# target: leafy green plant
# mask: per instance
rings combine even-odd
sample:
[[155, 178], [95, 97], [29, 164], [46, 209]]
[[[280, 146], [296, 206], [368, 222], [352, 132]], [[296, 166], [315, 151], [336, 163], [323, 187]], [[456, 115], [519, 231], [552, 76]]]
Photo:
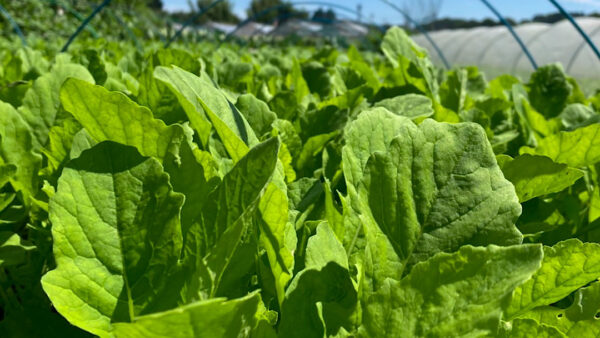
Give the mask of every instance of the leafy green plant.
[[508, 75], [489, 81], [473, 67], [441, 71], [400, 28], [389, 29], [378, 52], [286, 45], [248, 48], [228, 43], [218, 48], [207, 42], [165, 50], [148, 41], [143, 56], [133, 43], [104, 41], [51, 57], [54, 46], [23, 49], [14, 45], [0, 53], [0, 87], [0, 109], [0, 332], [13, 336], [193, 337], [406, 337], [491, 336], [508, 337], [597, 335], [599, 328], [600, 193], [597, 96], [586, 97], [557, 64], [541, 67], [527, 83]]

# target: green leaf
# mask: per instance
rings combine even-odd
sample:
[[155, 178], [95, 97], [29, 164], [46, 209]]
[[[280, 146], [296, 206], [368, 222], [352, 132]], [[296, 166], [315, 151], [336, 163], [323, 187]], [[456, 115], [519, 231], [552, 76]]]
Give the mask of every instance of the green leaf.
[[237, 109], [211, 82], [206, 74], [200, 77], [174, 66], [170, 68], [157, 67], [154, 73], [155, 77], [163, 82], [174, 92], [185, 111], [192, 125], [196, 129], [203, 144], [207, 144], [211, 123], [219, 135], [232, 159], [236, 162], [245, 155], [249, 147], [256, 145], [258, 141], [252, 129], [241, 113]]
[[376, 107], [382, 107], [387, 109], [391, 112], [401, 116], [405, 116], [414, 119], [428, 117], [432, 116], [434, 113], [432, 101], [428, 97], [416, 94], [407, 94], [388, 99], [381, 100], [374, 105]]
[[538, 306], [548, 305], [560, 300], [579, 288], [600, 277], [600, 244], [592, 243], [583, 243], [577, 239], [570, 239], [549, 247], [544, 247], [544, 259], [540, 268], [531, 279], [515, 290], [511, 303], [505, 313], [507, 319], [517, 318]]
[[478, 336], [493, 336], [497, 331], [502, 311], [515, 288], [529, 278], [539, 268], [542, 257], [541, 247], [537, 245], [521, 245], [506, 247], [479, 247], [465, 246], [454, 254], [441, 253], [426, 261], [416, 265], [408, 276], [399, 282], [388, 278], [380, 289], [369, 298], [363, 317], [363, 332], [368, 336], [378, 337], [391, 336], [414, 337], [424, 336], [443, 337]]
[[34, 151], [35, 143], [33, 135], [30, 128], [15, 109], [9, 104], [0, 101], [0, 163], [16, 166], [16, 171], [10, 181], [15, 190], [24, 192], [26, 196], [34, 196], [39, 189], [39, 185], [38, 172], [41, 167], [42, 157]]
[[567, 336], [560, 331], [554, 327], [539, 323], [534, 320], [530, 319], [517, 319], [512, 321], [510, 331], [506, 332], [503, 336], [510, 338], [527, 338], [531, 337], [548, 338], [566, 338]]
[[0, 265], [5, 267], [11, 265], [17, 265], [26, 263], [27, 252], [32, 250], [36, 247], [22, 240], [18, 234], [7, 231], [0, 231]]
[[459, 113], [463, 110], [467, 94], [468, 74], [465, 69], [461, 69], [457, 70], [451, 71], [448, 74], [447, 80], [441, 85], [440, 92], [441, 104], [455, 112]]
[[318, 337], [334, 335], [343, 328], [349, 326], [349, 317], [352, 313], [357, 300], [357, 294], [350, 278], [345, 250], [327, 223], [323, 222], [318, 225], [316, 235], [309, 238], [306, 250], [306, 268], [295, 276], [287, 290], [285, 299], [282, 306], [279, 334], [284, 337]]
[[[598, 319], [598, 314], [600, 310], [600, 283], [595, 282], [588, 287], [582, 288], [575, 293], [573, 302], [570, 307], [563, 309], [552, 306], [546, 306], [538, 307], [524, 314], [523, 317], [532, 319], [544, 325], [554, 327], [569, 337], [591, 338], [600, 336], [600, 322]], [[512, 322], [518, 322], [521, 319], [517, 319]]]
[[101, 86], [93, 85], [79, 79], [68, 79], [64, 84], [61, 91], [61, 100], [64, 108], [74, 116], [94, 140], [100, 142], [108, 140], [136, 147], [142, 156], [154, 157], [162, 161], [166, 157], [173, 140], [180, 140], [183, 134], [180, 126], [166, 126], [163, 121], [153, 118], [151, 111], [147, 108], [136, 104], [123, 94], [119, 92], [111, 92]]
[[271, 130], [271, 124], [277, 119], [277, 115], [271, 111], [266, 103], [258, 99], [251, 94], [244, 94], [239, 96], [235, 105], [244, 116], [257, 135], [263, 135]]
[[592, 165], [600, 161], [600, 137], [597, 136], [600, 134], [600, 124], [594, 124], [569, 132], [563, 131], [557, 134], [551, 135], [541, 140], [536, 148], [524, 147], [520, 149], [520, 154], [528, 154], [546, 156], [558, 163], [564, 163], [571, 167], [578, 168]]
[[409, 38], [405, 31], [398, 27], [392, 27], [385, 34], [381, 47], [384, 54], [394, 67], [399, 67], [399, 57], [405, 57], [414, 62], [419, 58], [427, 56], [427, 54], [425, 50], [417, 45], [413, 40]]
[[570, 168], [566, 165], [556, 163], [547, 157], [541, 156], [537, 156], [525, 154], [517, 157], [513, 160], [508, 161], [501, 166], [505, 177], [515, 186], [515, 189], [521, 203], [533, 198], [561, 191], [575, 183], [584, 174], [581, 170]]
[[139, 317], [132, 323], [116, 323], [114, 334], [117, 337], [139, 338], [162, 337], [183, 338], [192, 337], [196, 338], [227, 337], [247, 337], [255, 326], [257, 322], [261, 299], [259, 293], [255, 292], [245, 297], [231, 300], [218, 298], [197, 302], [167, 311]]
[[246, 232], [253, 217], [261, 195], [274, 172], [277, 162], [279, 143], [277, 138], [273, 138], [254, 147], [243, 157], [225, 177], [216, 190], [209, 195], [205, 204], [195, 223], [191, 226], [186, 234], [185, 253], [187, 259], [195, 262], [195, 267], [206, 268], [204, 279], [199, 287], [202, 292], [206, 292], [212, 295], [217, 291], [222, 276], [238, 246], [242, 237]]
[[600, 115], [591, 108], [582, 104], [576, 103], [574, 104], [569, 104], [563, 111], [559, 116], [561, 120], [563, 126], [568, 130], [573, 130], [584, 127], [588, 126], [588, 125], [600, 122]]
[[[367, 219], [372, 219], [385, 235], [404, 266], [409, 267], [432, 256], [441, 251], [451, 252], [466, 244], [479, 245], [508, 245], [521, 243], [522, 236], [513, 224], [522, 210], [511, 183], [504, 179], [483, 129], [479, 125], [469, 123], [449, 124], [426, 120], [417, 127], [410, 119], [392, 115], [386, 111], [372, 111], [361, 115], [351, 128], [360, 134], [359, 138], [371, 140], [360, 143], [353, 139], [354, 131], [348, 133], [346, 146], [344, 150], [344, 172], [363, 162], [370, 142], [379, 141], [389, 128], [398, 135], [388, 140], [381, 150], [374, 151], [360, 172], [363, 176], [358, 191], [360, 203], [358, 211]], [[351, 172], [346, 185], [351, 185], [356, 178], [355, 173]], [[403, 274], [401, 269], [396, 278]]]
[[6, 164], [8, 165], [0, 165], [0, 188], [10, 181], [10, 180], [15, 174], [17, 170], [17, 166], [10, 164]]
[[23, 100], [23, 104], [19, 110], [22, 116], [31, 128], [34, 135], [34, 142], [37, 148], [45, 146], [48, 140], [48, 134], [55, 123], [61, 102], [59, 96], [62, 85], [69, 78], [76, 78], [84, 82], [94, 83], [94, 79], [84, 66], [76, 64], [58, 64], [53, 67], [52, 72], [47, 73], [36, 79], [33, 85], [27, 92]]
[[528, 84], [528, 88], [529, 98], [533, 107], [547, 118], [555, 117], [560, 114], [565, 107], [568, 99], [572, 91], [572, 87], [569, 83], [561, 65], [559, 64], [552, 64], [538, 68], [532, 75]]
[[145, 159], [133, 148], [109, 142], [103, 142], [89, 150], [83, 152], [81, 156], [67, 165], [59, 181], [57, 192], [50, 201], [49, 219], [52, 223], [53, 249], [57, 267], [42, 278], [42, 285], [56, 309], [73, 324], [97, 335], [107, 335], [112, 329], [111, 322], [130, 321], [141, 314], [163, 309], [165, 302], [153, 303], [160, 295], [167, 283], [181, 253], [181, 238], [179, 214], [183, 200], [182, 194], [174, 193], [160, 164], [154, 159]]
[[286, 287], [292, 276], [294, 261], [293, 251], [295, 247], [290, 248], [286, 246], [286, 229], [293, 226], [288, 223], [289, 214], [288, 207], [288, 199], [285, 190], [281, 189], [275, 183], [270, 183], [259, 203], [259, 208], [263, 222], [260, 223], [260, 243], [266, 250], [272, 272], [274, 277], [278, 300], [280, 305], [283, 301]]

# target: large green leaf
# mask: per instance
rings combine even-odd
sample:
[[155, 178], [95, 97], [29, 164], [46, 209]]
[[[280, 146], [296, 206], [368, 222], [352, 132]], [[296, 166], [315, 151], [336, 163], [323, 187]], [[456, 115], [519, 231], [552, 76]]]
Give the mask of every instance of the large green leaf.
[[50, 130], [55, 124], [61, 102], [59, 96], [62, 85], [69, 78], [75, 78], [94, 84], [94, 79], [87, 69], [81, 65], [75, 64], [58, 64], [53, 67], [52, 71], [43, 75], [36, 80], [33, 85], [27, 92], [23, 100], [23, 104], [19, 110], [25, 120], [31, 128], [35, 137], [34, 142], [37, 148], [45, 146], [48, 140], [48, 135]]
[[547, 156], [557, 163], [564, 163], [571, 167], [578, 168], [592, 165], [600, 161], [600, 124], [593, 124], [586, 127], [574, 130], [569, 132], [565, 131], [551, 135], [541, 140], [536, 148], [524, 147], [520, 149], [520, 154], [527, 154]]
[[168, 302], [154, 303], [165, 287], [181, 253], [181, 236], [179, 217], [183, 196], [172, 191], [168, 178], [158, 161], [141, 157], [135, 149], [110, 142], [103, 142], [86, 151], [77, 159], [68, 164], [59, 180], [57, 192], [50, 201], [49, 217], [52, 223], [53, 247], [57, 267], [42, 278], [42, 285], [57, 310], [73, 324], [98, 335], [105, 335], [112, 330], [111, 322], [131, 321], [138, 315], [162, 309]]
[[363, 316], [363, 331], [367, 336], [378, 337], [390, 336], [409, 337], [431, 336], [436, 337], [455, 337], [492, 336], [496, 334], [502, 312], [514, 289], [526, 280], [539, 268], [542, 257], [541, 247], [537, 245], [520, 245], [507, 247], [490, 246], [486, 248], [467, 246], [452, 254], [441, 253], [426, 261], [416, 265], [408, 276], [400, 281], [387, 279], [380, 289], [369, 297]]
[[595, 280], [600, 278], [600, 245], [595, 243], [583, 243], [577, 239], [569, 239], [553, 246], [544, 248], [544, 259], [541, 267], [530, 280], [515, 290], [511, 303], [505, 313], [507, 319], [516, 318], [539, 306], [548, 305], [560, 300], [579, 288]]
[[[357, 178], [361, 179], [358, 190], [359, 212], [375, 222], [380, 230], [385, 234], [403, 264], [409, 266], [426, 259], [441, 251], [451, 252], [466, 244], [480, 245], [495, 244], [502, 245], [519, 244], [523, 238], [514, 224], [521, 211], [513, 186], [504, 178], [482, 128], [474, 124], [447, 124], [426, 120], [418, 126], [407, 118], [396, 116], [384, 110], [364, 112], [349, 130], [344, 151], [344, 170], [348, 186], [354, 185]], [[369, 153], [369, 147], [375, 143], [380, 148]], [[390, 137], [389, 131], [398, 135]], [[398, 279], [403, 271], [398, 271]]]
[[69, 79], [63, 85], [60, 96], [64, 109], [71, 113], [95, 140], [99, 142], [108, 140], [136, 147], [143, 156], [155, 157], [163, 161], [174, 139], [181, 139], [183, 133], [180, 126], [166, 126], [163, 121], [153, 118], [151, 111], [147, 108], [134, 103], [124, 94], [117, 92], [111, 92], [104, 88], [78, 79]]
[[162, 121], [154, 118], [147, 108], [138, 105], [122, 94], [108, 91], [102, 87], [88, 84], [79, 80], [71, 79], [66, 82], [61, 93], [64, 107], [73, 114], [85, 129], [74, 136], [71, 151], [71, 158], [77, 157], [82, 150], [91, 147], [92, 143], [108, 140], [136, 147], [143, 156], [152, 156], [160, 160], [171, 177], [171, 183], [176, 191], [185, 194], [186, 201], [182, 211], [182, 225], [184, 234], [197, 217], [208, 195], [214, 188], [217, 182], [215, 164], [210, 157], [198, 149], [192, 141], [193, 133], [186, 125], [167, 125]]
[[525, 154], [517, 157], [513, 160], [506, 161], [501, 165], [505, 178], [509, 180], [515, 187], [516, 192], [521, 203], [533, 198], [561, 191], [575, 183], [584, 174], [581, 170], [570, 168], [566, 165], [556, 163], [547, 157], [541, 156], [537, 156]]
[[160, 338], [164, 337], [181, 338], [244, 337], [248, 337], [257, 322], [257, 313], [261, 309], [259, 305], [261, 301], [259, 294], [255, 292], [243, 298], [228, 300], [217, 298], [194, 303], [167, 311], [139, 317], [132, 323], [116, 323], [114, 333], [115, 337], [140, 338]]

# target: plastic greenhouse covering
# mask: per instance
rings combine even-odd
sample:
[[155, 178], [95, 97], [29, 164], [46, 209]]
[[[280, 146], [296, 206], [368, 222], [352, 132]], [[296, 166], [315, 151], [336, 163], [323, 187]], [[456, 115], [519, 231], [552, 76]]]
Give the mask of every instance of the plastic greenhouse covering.
[[[483, 69], [491, 77], [505, 73], [515, 74], [526, 77], [533, 71], [533, 67], [521, 48], [509, 32], [504, 26], [470, 28], [468, 29], [446, 30], [428, 33], [442, 51], [450, 65], [462, 66], [469, 65], [475, 65]], [[554, 24], [530, 23], [516, 26], [515, 30], [540, 66], [555, 62], [560, 62], [568, 73], [584, 83], [599, 82], [600, 74], [600, 62], [591, 49], [571, 24], [564, 20]], [[600, 18], [583, 17], [576, 19], [578, 23], [591, 38], [596, 45], [600, 45]], [[423, 35], [416, 35], [414, 40], [428, 50], [431, 57], [435, 62], [441, 65], [441, 59], [433, 47]]]

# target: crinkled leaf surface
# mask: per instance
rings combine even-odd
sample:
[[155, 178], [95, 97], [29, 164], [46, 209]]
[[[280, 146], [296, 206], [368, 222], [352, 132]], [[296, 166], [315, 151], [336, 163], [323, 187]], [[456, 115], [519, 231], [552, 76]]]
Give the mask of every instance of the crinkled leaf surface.
[[[426, 259], [441, 251], [454, 251], [464, 244], [480, 245], [495, 244], [502, 245], [519, 244], [523, 239], [513, 223], [522, 211], [513, 187], [503, 176], [483, 130], [475, 124], [448, 124], [427, 120], [418, 126], [406, 118], [393, 115], [385, 110], [376, 110], [362, 114], [350, 128], [344, 150], [344, 171], [348, 187], [355, 184], [357, 177], [361, 179], [358, 191], [359, 206], [358, 211], [375, 221], [378, 227], [386, 236], [403, 264], [410, 266]], [[387, 130], [398, 135], [391, 138]]]
[[57, 310], [73, 324], [98, 335], [104, 335], [112, 330], [111, 322], [132, 321], [137, 315], [156, 310], [165, 305], [152, 303], [163, 290], [181, 253], [181, 237], [179, 217], [183, 196], [173, 192], [165, 173], [157, 160], [144, 158], [133, 148], [109, 142], [103, 142], [86, 151], [77, 159], [68, 164], [60, 178], [57, 191], [50, 203], [49, 217], [52, 223], [53, 247], [57, 267], [42, 278], [42, 285]]
[[389, 110], [389, 111], [398, 115], [409, 117], [414, 119], [418, 118], [429, 117], [434, 114], [433, 105], [431, 99], [425, 96], [416, 94], [406, 94], [408, 95], [403, 95], [392, 98], [382, 100], [373, 105], [376, 107], [383, 107]]
[[367, 336], [378, 337], [390, 336], [413, 337], [425, 336], [446, 337], [494, 336], [498, 328], [502, 311], [515, 288], [529, 278], [539, 268], [542, 257], [542, 251], [540, 245], [520, 245], [507, 247], [479, 247], [465, 246], [453, 254], [440, 253], [427, 261], [417, 264], [406, 278], [400, 281], [387, 279], [380, 289], [369, 297], [363, 316], [363, 331]]

